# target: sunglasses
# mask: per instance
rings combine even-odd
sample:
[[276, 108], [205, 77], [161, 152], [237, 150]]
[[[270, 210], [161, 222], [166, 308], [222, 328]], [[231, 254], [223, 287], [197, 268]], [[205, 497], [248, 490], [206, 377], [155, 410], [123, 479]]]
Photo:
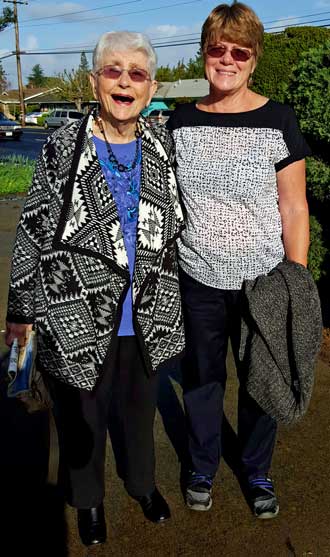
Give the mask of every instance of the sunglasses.
[[251, 58], [252, 54], [249, 50], [244, 49], [237, 47], [229, 48], [223, 45], [210, 45], [206, 51], [207, 55], [213, 58], [220, 58], [225, 55], [226, 52], [229, 51], [234, 61], [239, 62], [246, 62]]
[[125, 71], [128, 73], [129, 77], [133, 82], [140, 83], [147, 81], [150, 81], [150, 77], [147, 71], [143, 69], [139, 68], [126, 69], [120, 68], [116, 66], [107, 65], [95, 72], [98, 75], [102, 75], [107, 79], [111, 79], [115, 80], [119, 79], [123, 72]]

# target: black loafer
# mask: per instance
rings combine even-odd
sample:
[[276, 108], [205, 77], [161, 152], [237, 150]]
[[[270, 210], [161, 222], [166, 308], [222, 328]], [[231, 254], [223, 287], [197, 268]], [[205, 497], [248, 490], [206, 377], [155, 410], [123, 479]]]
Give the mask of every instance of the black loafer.
[[134, 500], [138, 501], [146, 518], [152, 522], [157, 523], [161, 523], [170, 518], [170, 510], [167, 503], [157, 489], [157, 487], [150, 495], [140, 496], [134, 496]]
[[82, 543], [87, 546], [104, 543], [106, 540], [106, 525], [104, 515], [104, 508], [102, 504], [97, 507], [86, 509], [77, 509], [78, 525], [78, 529]]

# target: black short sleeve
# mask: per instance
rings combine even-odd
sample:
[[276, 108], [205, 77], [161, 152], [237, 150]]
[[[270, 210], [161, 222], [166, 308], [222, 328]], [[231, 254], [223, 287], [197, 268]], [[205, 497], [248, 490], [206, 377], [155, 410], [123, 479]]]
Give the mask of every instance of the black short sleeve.
[[300, 130], [294, 110], [290, 107], [284, 104], [283, 125], [283, 138], [287, 146], [289, 153], [289, 155], [276, 163], [275, 166], [277, 172], [292, 163], [303, 159], [307, 156], [312, 155], [311, 150]]

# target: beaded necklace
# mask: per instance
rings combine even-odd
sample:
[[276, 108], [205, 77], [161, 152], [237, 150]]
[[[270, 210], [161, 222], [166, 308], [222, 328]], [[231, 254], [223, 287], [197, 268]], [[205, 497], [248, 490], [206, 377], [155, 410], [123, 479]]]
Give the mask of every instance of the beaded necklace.
[[140, 138], [141, 134], [137, 127], [135, 131], [135, 136], [137, 140], [136, 143], [136, 148], [134, 157], [133, 161], [129, 165], [125, 165], [121, 163], [119, 163], [114, 154], [110, 144], [107, 139], [102, 120], [99, 116], [96, 116], [95, 120], [104, 138], [109, 157], [109, 160], [113, 167], [120, 172], [127, 172], [133, 170], [136, 166], [138, 162], [139, 156], [139, 143], [138, 139]]
[[[138, 213], [139, 197], [138, 179], [136, 173], [136, 168], [141, 162], [142, 155], [141, 148], [141, 133], [138, 128], [135, 130], [136, 144], [134, 157], [131, 163], [127, 164], [120, 163], [117, 159], [106, 136], [102, 120], [97, 114], [95, 120], [104, 138], [105, 144], [108, 154], [108, 163], [106, 164], [100, 161], [101, 166], [106, 167], [113, 174], [114, 178], [122, 190], [122, 192], [117, 200], [122, 206], [126, 206], [125, 210], [126, 218], [124, 219], [123, 226], [127, 234], [132, 234], [126, 229], [125, 220], [128, 225], [137, 220]], [[124, 202], [123, 197], [125, 189], [129, 202]]]

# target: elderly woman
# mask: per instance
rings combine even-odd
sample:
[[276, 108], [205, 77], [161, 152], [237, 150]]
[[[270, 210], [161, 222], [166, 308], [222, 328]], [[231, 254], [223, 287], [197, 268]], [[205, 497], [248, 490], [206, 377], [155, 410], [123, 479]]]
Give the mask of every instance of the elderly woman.
[[308, 208], [305, 195], [305, 156], [310, 152], [300, 132], [292, 109], [249, 90], [249, 83], [261, 53], [263, 40], [263, 26], [253, 10], [241, 3], [220, 4], [210, 14], [203, 25], [201, 41], [205, 72], [209, 85], [209, 94], [197, 102], [179, 106], [170, 119], [168, 126], [175, 140], [177, 163], [177, 180], [186, 214], [186, 227], [179, 242], [179, 261], [186, 341], [186, 355], [183, 368], [184, 398], [188, 425], [191, 460], [191, 470], [187, 480], [186, 501], [189, 508], [196, 510], [208, 510], [212, 505], [211, 491], [221, 454], [221, 426], [226, 378], [226, 357], [229, 337], [233, 348], [240, 383], [238, 407], [238, 436], [241, 448], [243, 474], [248, 483], [251, 507], [258, 518], [272, 518], [278, 513], [279, 507], [269, 473], [275, 441], [276, 422], [261, 409], [246, 389], [246, 368], [239, 360], [240, 330], [242, 307], [241, 289], [244, 281], [269, 273], [285, 257], [306, 267], [309, 238]]
[[160, 522], [170, 517], [169, 508], [155, 486], [155, 466], [153, 428], [157, 395], [157, 368], [183, 351], [184, 340], [178, 280], [175, 242], [180, 232], [183, 220], [177, 197], [176, 182], [170, 163], [172, 143], [166, 130], [156, 134], [139, 114], [149, 103], [155, 91], [156, 55], [147, 38], [139, 33], [115, 32], [102, 35], [94, 51], [91, 84], [100, 108], [78, 122], [65, 126], [49, 137], [42, 150], [19, 224], [13, 256], [8, 308], [6, 341], [9, 346], [16, 336], [23, 345], [27, 332], [33, 325], [37, 331], [39, 364], [47, 379], [54, 401], [61, 451], [61, 476], [64, 481], [69, 504], [77, 508], [79, 532], [84, 545], [102, 543], [107, 539], [103, 505], [106, 434], [112, 423], [112, 414], [118, 419], [116, 438], [120, 437], [125, 487], [129, 494], [139, 502], [146, 517], [153, 522]]

